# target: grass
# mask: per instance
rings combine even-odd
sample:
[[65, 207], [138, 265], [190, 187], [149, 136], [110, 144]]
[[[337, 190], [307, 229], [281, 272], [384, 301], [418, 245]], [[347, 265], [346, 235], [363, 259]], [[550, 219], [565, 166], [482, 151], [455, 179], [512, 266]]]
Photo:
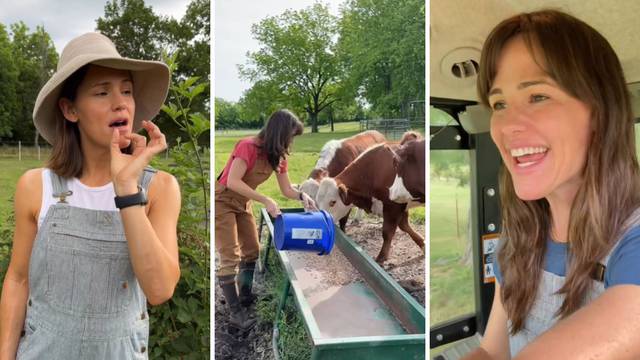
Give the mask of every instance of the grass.
[[465, 264], [464, 257], [468, 244], [468, 221], [470, 198], [469, 187], [458, 187], [455, 180], [448, 180], [436, 179], [432, 177], [430, 181], [431, 186], [430, 195], [431, 212], [430, 217], [430, 322], [432, 326], [439, 323], [474, 311], [474, 296], [473, 271], [471, 265]]
[[13, 199], [18, 178], [26, 171], [33, 168], [42, 167], [45, 161], [39, 161], [36, 159], [24, 159], [20, 162], [17, 158], [8, 158], [0, 157], [0, 179], [0, 207], [0, 218], [4, 224], [5, 221], [13, 211]]

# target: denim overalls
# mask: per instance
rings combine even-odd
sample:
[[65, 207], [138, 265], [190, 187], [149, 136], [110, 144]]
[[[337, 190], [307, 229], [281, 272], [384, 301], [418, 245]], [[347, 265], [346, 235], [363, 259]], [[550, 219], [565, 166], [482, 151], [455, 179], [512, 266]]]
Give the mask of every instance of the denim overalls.
[[[20, 341], [17, 353], [17, 360], [44, 359], [56, 360], [95, 359], [148, 359], [149, 323], [145, 296], [137, 281], [130, 262], [128, 246], [119, 212], [87, 209], [69, 206], [64, 199], [73, 195], [67, 188], [66, 181], [51, 172], [53, 195], [59, 201], [49, 208], [36, 236], [30, 260], [29, 275], [29, 294], [23, 336]], [[155, 170], [146, 168], [139, 183], [146, 190]]]
[[[533, 305], [525, 321], [524, 328], [514, 335], [509, 338], [511, 356], [512, 358], [528, 344], [534, 340], [540, 335], [555, 325], [558, 319], [555, 315], [560, 308], [564, 299], [564, 295], [557, 294], [565, 282], [565, 277], [559, 276], [550, 272], [543, 271], [540, 285]], [[611, 256], [625, 234], [628, 230], [640, 224], [640, 209], [634, 212], [625, 223], [621, 232], [622, 236], [617, 239], [615, 244], [600, 264], [606, 267]], [[585, 305], [589, 303], [601, 295], [605, 291], [604, 282], [593, 280], [591, 289], [587, 294], [585, 301]]]

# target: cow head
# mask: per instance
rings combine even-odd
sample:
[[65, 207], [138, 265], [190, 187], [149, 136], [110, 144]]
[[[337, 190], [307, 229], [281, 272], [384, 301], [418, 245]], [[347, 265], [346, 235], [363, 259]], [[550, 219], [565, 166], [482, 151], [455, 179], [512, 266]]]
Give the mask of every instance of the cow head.
[[332, 216], [336, 223], [342, 218], [347, 215], [352, 206], [350, 203], [347, 188], [342, 184], [338, 185], [336, 181], [332, 178], [326, 177], [321, 181], [316, 198], [316, 202], [319, 209], [328, 211]]
[[311, 197], [312, 199], [316, 199], [319, 187], [319, 182], [311, 178], [310, 178], [306, 180], [299, 186], [299, 191], [301, 191], [305, 193]]
[[328, 170], [325, 168], [315, 168], [309, 173], [309, 178], [314, 180], [318, 182], [318, 183], [324, 178], [328, 176], [329, 176]]

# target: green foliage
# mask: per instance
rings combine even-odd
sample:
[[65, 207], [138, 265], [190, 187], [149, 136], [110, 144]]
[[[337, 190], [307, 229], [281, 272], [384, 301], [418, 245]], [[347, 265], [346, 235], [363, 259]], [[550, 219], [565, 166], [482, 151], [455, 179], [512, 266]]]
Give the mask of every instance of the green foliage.
[[12, 135], [13, 123], [13, 117], [16, 113], [19, 106], [16, 94], [18, 71], [14, 60], [11, 42], [4, 26], [0, 23], [0, 70], [0, 100], [0, 137]]
[[345, 93], [351, 92], [353, 96], [361, 95], [371, 105], [374, 112], [383, 117], [405, 117], [408, 113], [407, 105], [411, 101], [425, 99], [425, 2], [420, 0], [348, 0], [342, 9], [342, 16], [340, 22], [340, 38], [337, 46], [345, 76], [344, 81]]
[[150, 6], [146, 6], [144, 0], [112, 0], [107, 2], [104, 8], [104, 17], [101, 17], [96, 20], [96, 29], [108, 37], [113, 41], [121, 55], [127, 57], [137, 59], [159, 60], [161, 52], [156, 44], [162, 41], [162, 31], [161, 19], [155, 14]]
[[337, 19], [329, 13], [327, 6], [318, 3], [299, 11], [289, 10], [280, 15], [268, 17], [252, 27], [252, 34], [261, 45], [259, 50], [248, 54], [249, 62], [244, 66], [240, 66], [241, 76], [255, 82], [262, 80], [269, 85], [262, 83], [263, 89], [269, 89], [273, 98], [280, 98], [285, 95], [288, 100], [288, 107], [302, 109], [307, 112], [313, 133], [317, 131], [317, 115], [325, 108], [337, 100], [335, 87], [338, 77], [338, 64], [334, 49], [337, 32]]
[[16, 89], [17, 107], [13, 123], [14, 139], [17, 140], [37, 142], [35, 128], [32, 121], [33, 107], [38, 93], [40, 89], [55, 70], [58, 58], [53, 42], [48, 33], [46, 33], [43, 27], [38, 26], [34, 32], [29, 35], [29, 29], [22, 21], [11, 25], [11, 29], [13, 41], [12, 46], [12, 56], [18, 72]]
[[[150, 349], [152, 358], [187, 359], [203, 359], [210, 351], [210, 288], [209, 271], [210, 267], [209, 212], [207, 195], [210, 187], [210, 177], [209, 150], [198, 144], [198, 138], [210, 128], [209, 118], [200, 113], [192, 111], [193, 102], [206, 88], [206, 83], [198, 83], [199, 78], [194, 76], [181, 80], [174, 77], [175, 81], [170, 88], [174, 98], [162, 109], [187, 137], [189, 141], [182, 143], [178, 137], [178, 143], [170, 150], [171, 162], [168, 167], [164, 162], [156, 160], [154, 165], [171, 173], [177, 178], [181, 188], [182, 205], [179, 223], [179, 242], [181, 278], [169, 303], [150, 309], [151, 329]], [[176, 70], [175, 55], [163, 57], [172, 72]]]

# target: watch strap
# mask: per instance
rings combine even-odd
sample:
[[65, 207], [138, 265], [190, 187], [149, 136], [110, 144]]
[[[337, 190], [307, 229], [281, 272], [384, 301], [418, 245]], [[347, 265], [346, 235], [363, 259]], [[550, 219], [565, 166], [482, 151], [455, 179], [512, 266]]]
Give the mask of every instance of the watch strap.
[[138, 205], [145, 205], [148, 203], [146, 193], [143, 187], [138, 184], [138, 192], [134, 194], [122, 196], [116, 196], [114, 199], [115, 205], [118, 209], [122, 209], [128, 207]]

